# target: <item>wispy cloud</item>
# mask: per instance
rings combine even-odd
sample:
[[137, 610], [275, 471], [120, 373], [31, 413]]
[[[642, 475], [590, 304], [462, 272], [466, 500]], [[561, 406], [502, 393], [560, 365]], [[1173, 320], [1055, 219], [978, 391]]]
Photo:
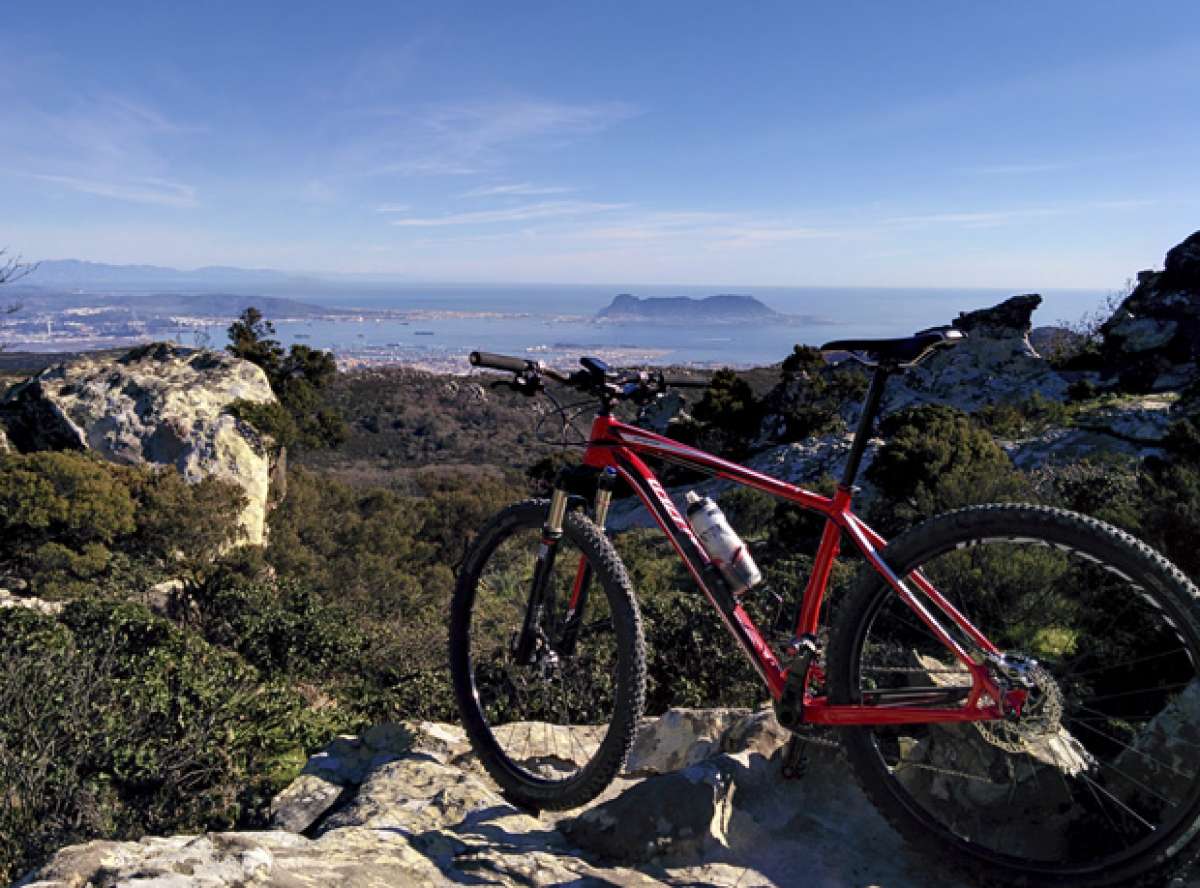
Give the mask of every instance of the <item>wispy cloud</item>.
[[111, 93], [82, 93], [62, 87], [58, 102], [44, 101], [37, 104], [19, 101], [0, 120], [0, 165], [27, 179], [63, 189], [131, 203], [179, 207], [197, 206], [196, 187], [180, 181], [168, 155], [173, 143], [182, 136], [200, 131], [172, 120], [152, 106], [128, 96]]
[[196, 205], [195, 189], [189, 185], [151, 178], [118, 182], [101, 181], [53, 174], [31, 174], [30, 178], [57, 185], [79, 192], [135, 203], [180, 207], [192, 207]]
[[528, 183], [513, 183], [475, 188], [457, 195], [458, 198], [477, 198], [515, 196], [544, 196], [568, 193], [577, 190], [571, 187], [559, 186], [541, 186]]
[[1011, 208], [1002, 210], [927, 213], [899, 216], [882, 219], [878, 224], [885, 227], [892, 226], [902, 227], [945, 224], [969, 227], [988, 227], [1096, 211], [1124, 209], [1154, 205], [1157, 201], [1145, 199], [1120, 199], [1116, 200], [1099, 200], [1065, 203], [1053, 206]]
[[399, 213], [408, 212], [411, 208], [411, 206], [406, 204], [390, 204], [388, 205], [383, 205], [376, 208], [376, 212], [385, 214], [392, 213]]
[[481, 171], [474, 166], [469, 164], [433, 157], [391, 160], [357, 170], [358, 174], [369, 176], [379, 176], [394, 175], [406, 177], [431, 177], [472, 175]]
[[963, 168], [962, 172], [970, 175], [991, 176], [1011, 176], [1059, 171], [1079, 166], [1074, 162], [1015, 162], [972, 166]]
[[637, 108], [621, 101], [578, 105], [531, 99], [502, 101], [449, 105], [429, 110], [422, 123], [437, 135], [446, 146], [461, 156], [476, 156], [512, 143], [545, 140], [555, 141], [599, 132], [620, 121], [636, 115]]
[[904, 226], [934, 224], [948, 224], [970, 226], [990, 226], [1031, 219], [1065, 215], [1079, 208], [1065, 207], [1048, 207], [1024, 208], [996, 211], [962, 212], [946, 212], [919, 214], [893, 217], [881, 220], [881, 224], [887, 226]]
[[[431, 217], [408, 217], [391, 220], [392, 225], [407, 227], [432, 227], [519, 222], [561, 217], [580, 216], [608, 212], [627, 208], [629, 204], [573, 201], [551, 201], [499, 210], [470, 212]], [[386, 212], [386, 207], [380, 210]]]
[[[516, 153], [564, 147], [579, 138], [600, 132], [640, 112], [633, 106], [622, 102], [571, 104], [532, 98], [523, 98], [423, 106], [391, 106], [362, 108], [345, 112], [338, 135], [341, 147], [337, 161], [348, 176], [435, 176], [472, 174], [496, 169]], [[506, 193], [522, 195], [560, 193], [543, 191], [511, 191]]]

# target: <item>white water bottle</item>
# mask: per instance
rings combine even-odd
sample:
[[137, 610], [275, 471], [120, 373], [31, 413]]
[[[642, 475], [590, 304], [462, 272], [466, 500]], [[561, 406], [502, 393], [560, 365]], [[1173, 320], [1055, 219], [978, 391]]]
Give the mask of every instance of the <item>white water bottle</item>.
[[734, 595], [741, 594], [762, 580], [761, 574], [744, 543], [730, 525], [723, 513], [712, 499], [698, 496], [694, 491], [688, 491], [686, 513], [688, 522], [709, 556], [720, 570]]

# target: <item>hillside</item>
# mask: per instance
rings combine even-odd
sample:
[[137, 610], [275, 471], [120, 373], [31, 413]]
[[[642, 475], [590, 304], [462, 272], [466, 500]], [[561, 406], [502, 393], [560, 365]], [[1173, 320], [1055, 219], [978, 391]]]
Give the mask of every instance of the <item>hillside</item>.
[[[558, 884], [787, 884], [799, 860], [832, 885], [929, 885], [927, 870], [848, 782], [841, 755], [821, 745], [818, 772], [796, 783], [780, 781], [782, 731], [762, 709], [762, 684], [635, 500], [620, 489], [608, 525], [635, 589], [646, 642], [646, 726], [623, 776], [595, 805], [567, 816], [516, 811], [484, 778], [458, 732], [445, 655], [448, 601], [470, 539], [503, 505], [537, 492], [567, 455], [534, 441], [547, 404], [489, 386], [501, 376], [444, 377], [395, 368], [338, 375], [310, 351], [263, 358], [262, 342], [242, 342], [243, 352], [267, 364], [169, 345], [70, 359], [0, 397], [0, 734], [0, 880], [137, 885], [150, 878], [218, 884], [327, 882]], [[1146, 275], [1104, 326], [1077, 334], [1050, 361], [1029, 344], [1039, 297], [1030, 293], [947, 317], [969, 337], [888, 385], [880, 436], [867, 451], [858, 511], [888, 537], [943, 511], [982, 501], [1027, 501], [1082, 511], [1134, 533], [1200, 579], [1200, 325], [1200, 231], [1168, 253], [1163, 271]], [[798, 348], [774, 365], [748, 374], [714, 373], [709, 389], [651, 405], [646, 424], [781, 477], [825, 490], [844, 463], [866, 377], [856, 364], [829, 365], [812, 349]], [[678, 502], [694, 486], [717, 497], [777, 594], [788, 598], [804, 587], [820, 526], [793, 506], [664, 466], [661, 480]], [[1079, 607], [1045, 615], [1031, 601], [1016, 629], [1052, 647], [1072, 645], [1064, 620], [1111, 622], [1108, 609]], [[862, 564], [849, 550], [833, 565], [829, 607], [837, 614]], [[597, 713], [583, 709], [544, 735], [579, 740]], [[752, 618], [769, 625], [779, 607], [767, 591], [744, 597]], [[1191, 715], [1155, 724], [1175, 751]], [[321, 419], [307, 437], [295, 422]]]

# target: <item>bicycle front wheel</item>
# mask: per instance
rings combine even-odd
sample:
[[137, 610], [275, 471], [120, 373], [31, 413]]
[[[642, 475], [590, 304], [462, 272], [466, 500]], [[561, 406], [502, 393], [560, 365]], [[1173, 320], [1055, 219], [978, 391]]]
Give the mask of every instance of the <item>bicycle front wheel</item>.
[[[931, 519], [890, 544], [883, 557], [900, 577], [920, 573], [1003, 652], [1037, 661], [1028, 674], [1033, 686], [1020, 719], [943, 725], [921, 724], [846, 728], [843, 736], [849, 761], [867, 795], [909, 842], [969, 871], [975, 881], [1000, 884], [1080, 886], [1161, 885], [1196, 857], [1200, 815], [1200, 593], [1174, 566], [1133, 537], [1094, 519], [1060, 510], [1024, 505], [990, 505], [964, 509]], [[964, 669], [879, 576], [872, 573], [857, 586], [829, 643], [830, 695], [835, 704], [885, 699], [880, 690], [959, 687], [971, 684]], [[960, 632], [954, 633], [968, 651], [971, 645]]]
[[[463, 724], [480, 761], [511, 802], [531, 809], [566, 809], [581, 806], [599, 794], [619, 772], [634, 740], [644, 705], [645, 653], [639, 613], [625, 568], [604, 533], [581, 511], [568, 511], [550, 570], [543, 569], [538, 600], [531, 613], [531, 596], [549, 501], [533, 500], [513, 505], [494, 518], [474, 540], [458, 579], [451, 609], [449, 654], [453, 685]], [[575, 612], [568, 614], [572, 593], [582, 580], [586, 590]]]

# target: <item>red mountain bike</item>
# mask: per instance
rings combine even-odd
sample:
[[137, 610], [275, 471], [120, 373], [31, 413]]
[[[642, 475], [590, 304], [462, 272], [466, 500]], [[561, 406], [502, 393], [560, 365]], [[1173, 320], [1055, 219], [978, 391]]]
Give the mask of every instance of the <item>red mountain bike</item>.
[[[854, 484], [887, 379], [963, 336], [945, 327], [902, 339], [840, 341], [822, 348], [854, 353], [874, 370], [842, 480], [832, 498], [819, 495], [613, 418], [619, 402], [647, 403], [671, 386], [706, 386], [706, 382], [645, 372], [614, 372], [596, 359], [582, 358], [582, 369], [566, 375], [524, 359], [475, 352], [473, 365], [515, 373], [511, 385], [532, 397], [548, 379], [595, 397], [598, 407], [581, 467], [560, 473], [551, 498], [513, 504], [477, 534], [460, 572], [450, 614], [450, 666], [463, 724], [484, 766], [513, 802], [534, 809], [571, 809], [596, 797], [622, 768], [644, 708], [645, 654], [639, 611], [627, 571], [603, 529], [614, 485], [621, 478], [643, 502], [766, 685], [781, 725], [799, 734], [810, 725], [838, 726], [849, 762], [867, 796], [909, 841], [991, 883], [1064, 886], [1162, 884], [1200, 853], [1200, 594], [1178, 569], [1138, 540], [1097, 520], [1054, 508], [1009, 504], [974, 506], [929, 519], [888, 544], [852, 512]], [[772, 646], [647, 464], [646, 458], [663, 460], [761, 491], [825, 516], [825, 528], [787, 642]], [[822, 625], [822, 600], [844, 536], [865, 562], [857, 584], [838, 605], [832, 625]]]

